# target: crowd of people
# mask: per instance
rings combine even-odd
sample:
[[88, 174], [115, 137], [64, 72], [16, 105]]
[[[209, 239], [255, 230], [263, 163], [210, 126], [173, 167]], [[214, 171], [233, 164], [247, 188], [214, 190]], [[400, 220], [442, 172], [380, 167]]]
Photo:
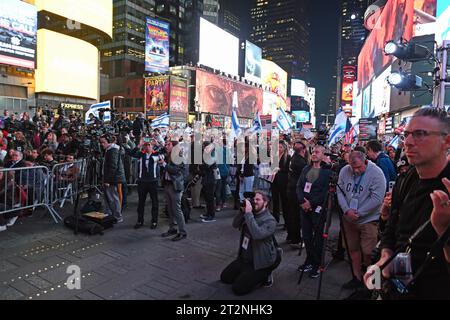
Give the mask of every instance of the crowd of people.
[[[235, 294], [244, 294], [263, 284], [270, 286], [273, 281], [272, 272], [280, 262], [281, 256], [274, 235], [279, 224], [287, 231], [286, 243], [294, 249], [306, 248], [306, 258], [298, 269], [316, 279], [321, 273], [325, 217], [329, 209], [339, 213], [342, 221], [336, 257], [342, 256], [343, 249], [348, 251], [352, 269], [352, 279], [343, 286], [349, 289], [363, 289], [370, 274], [366, 269], [373, 264], [380, 266], [423, 225], [430, 220], [403, 253], [409, 256], [412, 273], [410, 277], [421, 268], [433, 243], [450, 227], [449, 199], [450, 183], [449, 161], [450, 135], [449, 115], [445, 112], [430, 108], [423, 108], [416, 112], [404, 131], [398, 149], [375, 140], [354, 145], [338, 145], [330, 148], [317, 137], [309, 140], [282, 134], [278, 146], [277, 169], [269, 174], [264, 169], [268, 164], [261, 161], [252, 162], [249, 150], [253, 147], [247, 139], [243, 141], [245, 154], [241, 162], [236, 160], [237, 143], [228, 145], [224, 136], [217, 140], [189, 141], [168, 131], [164, 134], [158, 129], [150, 130], [142, 114], [133, 123], [124, 114], [118, 121], [115, 133], [105, 133], [98, 138], [102, 156], [102, 179], [105, 213], [114, 216], [119, 224], [123, 219], [122, 214], [127, 202], [127, 185], [130, 181], [132, 158], [135, 162], [138, 199], [136, 230], [144, 226], [146, 197], [149, 193], [152, 201], [150, 229], [157, 229], [159, 211], [158, 188], [162, 186], [166, 201], [164, 205], [169, 221], [169, 229], [161, 235], [177, 242], [187, 237], [190, 207], [205, 210], [200, 216], [202, 223], [216, 222], [216, 213], [226, 209], [240, 210], [232, 224], [241, 231], [238, 256], [221, 274], [221, 281], [231, 284]], [[78, 157], [83, 157], [76, 131], [69, 130], [78, 119], [70, 118], [67, 125], [47, 122], [39, 118], [31, 120], [27, 113], [19, 120], [5, 113], [3, 137], [0, 141], [4, 153], [4, 168], [14, 168], [25, 165], [22, 161], [51, 168], [59, 161], [73, 161]], [[450, 298], [450, 247], [446, 244], [439, 249], [409, 289], [408, 297], [427, 298]], [[192, 150], [196, 147], [201, 149], [203, 156], [199, 163], [190, 152], [190, 161], [178, 162], [177, 158], [185, 158], [186, 149]], [[383, 268], [383, 275], [387, 278], [396, 276], [390, 268]], [[330, 192], [330, 185], [336, 185], [336, 195]], [[234, 161], [226, 163], [230, 156]], [[2, 217], [5, 226], [7, 217]], [[226, 208], [231, 202], [233, 208]]]

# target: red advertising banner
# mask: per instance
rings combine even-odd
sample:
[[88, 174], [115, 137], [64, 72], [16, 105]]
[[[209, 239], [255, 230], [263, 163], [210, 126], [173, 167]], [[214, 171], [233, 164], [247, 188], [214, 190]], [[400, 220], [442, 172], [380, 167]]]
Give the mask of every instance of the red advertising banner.
[[351, 104], [353, 101], [353, 86], [354, 82], [356, 79], [356, 68], [355, 66], [345, 65], [347, 66], [343, 66], [342, 83], [342, 93], [341, 97], [342, 105]]
[[358, 86], [360, 91], [366, 87], [373, 78], [381, 73], [388, 64], [392, 62], [392, 56], [384, 55], [384, 47], [386, 43], [391, 40], [398, 41], [402, 38], [409, 41], [412, 38], [414, 17], [414, 1], [408, 0], [389, 0], [383, 10], [374, 28], [365, 43], [358, 58]]
[[170, 114], [185, 116], [188, 112], [188, 103], [187, 80], [172, 76], [170, 82]]
[[253, 118], [258, 110], [262, 114], [263, 96], [263, 90], [253, 86], [247, 85], [213, 74], [201, 70], [197, 70], [196, 83], [196, 93], [200, 107], [200, 111], [207, 113], [231, 116], [233, 99], [233, 93], [238, 92], [238, 104], [237, 113], [238, 117], [247, 118]]
[[162, 76], [158, 77], [153, 77], [145, 78], [145, 112], [147, 117], [157, 116], [169, 111], [169, 88], [170, 90], [169, 76]]

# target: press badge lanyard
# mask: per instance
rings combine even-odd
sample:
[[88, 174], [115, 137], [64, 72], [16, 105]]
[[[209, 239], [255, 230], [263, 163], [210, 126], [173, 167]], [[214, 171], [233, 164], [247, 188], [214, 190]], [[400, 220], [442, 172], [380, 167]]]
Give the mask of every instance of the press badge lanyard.
[[355, 183], [355, 178], [353, 179], [354, 181], [354, 186], [352, 192], [352, 198], [354, 198], [356, 192], [357, 194], [358, 192], [358, 190], [361, 183], [363, 176], [364, 178], [365, 173], [366, 172], [362, 173], [359, 179], [358, 183]]

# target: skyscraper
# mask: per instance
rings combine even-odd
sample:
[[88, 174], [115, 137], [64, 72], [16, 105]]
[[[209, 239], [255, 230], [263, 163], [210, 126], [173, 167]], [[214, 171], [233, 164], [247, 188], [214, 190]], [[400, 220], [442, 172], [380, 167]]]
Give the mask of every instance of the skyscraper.
[[259, 46], [263, 49], [263, 58], [273, 61], [279, 65], [288, 72], [289, 78], [300, 78], [308, 80], [309, 76], [310, 49], [309, 51], [310, 22], [308, 16], [309, 0], [255, 0], [251, 9], [251, 15], [252, 25], [250, 38], [252, 42]]

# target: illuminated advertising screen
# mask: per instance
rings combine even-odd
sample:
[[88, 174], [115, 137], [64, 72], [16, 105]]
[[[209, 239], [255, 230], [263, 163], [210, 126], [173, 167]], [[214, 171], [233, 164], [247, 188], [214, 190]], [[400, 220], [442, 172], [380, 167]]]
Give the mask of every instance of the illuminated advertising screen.
[[75, 96], [87, 98], [95, 100], [99, 100], [99, 60], [98, 49], [90, 43], [65, 35], [41, 28], [37, 33], [37, 68], [35, 73], [36, 85], [36, 92], [50, 93]]
[[414, 3], [414, 36], [420, 36], [430, 34], [435, 34], [435, 29], [436, 5], [437, 0], [415, 0]]
[[196, 81], [196, 93], [200, 106], [200, 110], [207, 113], [231, 116], [233, 99], [233, 93], [238, 92], [238, 104], [237, 113], [238, 117], [249, 118], [253, 118], [257, 111], [262, 112], [263, 100], [263, 95], [262, 90], [253, 86], [247, 85], [213, 74], [199, 70], [197, 70]]
[[157, 77], [151, 77], [145, 78], [145, 112], [147, 117], [151, 117], [160, 115], [164, 113], [169, 112], [169, 101], [170, 85], [169, 76], [161, 76]]
[[245, 65], [245, 78], [249, 80], [254, 82], [261, 83], [262, 55], [262, 49], [259, 47], [248, 41], [246, 41]]
[[77, 22], [90, 26], [104, 32], [112, 38], [113, 12], [113, 0], [75, 0], [35, 0], [35, 4], [39, 11], [47, 11], [69, 19], [67, 22], [67, 28], [77, 28]]
[[275, 63], [271, 61], [263, 59], [262, 62], [262, 83], [264, 87], [268, 87], [269, 91], [273, 92], [277, 94], [284, 100], [284, 104], [283, 108], [286, 108], [288, 75], [286, 71], [285, 71]]
[[291, 96], [305, 97], [305, 99], [308, 95], [308, 88], [305, 82], [305, 81], [298, 79], [291, 79]]
[[361, 141], [365, 141], [376, 140], [377, 138], [377, 133], [378, 127], [376, 118], [363, 118], [359, 119], [359, 140]]
[[4, 64], [32, 69], [35, 69], [36, 60], [37, 10], [35, 6], [26, 3], [18, 0], [2, 0], [0, 3], [0, 64]]
[[276, 123], [277, 115], [277, 109], [281, 102], [281, 98], [275, 94], [271, 92], [264, 91], [263, 94], [263, 115], [272, 115], [272, 121]]
[[345, 65], [347, 66], [343, 66], [342, 85], [342, 90], [341, 99], [342, 105], [348, 104], [352, 103], [353, 99], [353, 90], [354, 90], [353, 86], [356, 79], [356, 68], [355, 66]]
[[146, 31], [145, 63], [145, 70], [148, 72], [155, 72], [164, 73], [169, 70], [169, 32], [170, 24], [156, 19], [151, 18], [147, 18]]
[[391, 74], [391, 67], [389, 67], [379, 76], [373, 80], [371, 87], [371, 106], [375, 116], [382, 114], [380, 113], [385, 113], [389, 111], [390, 107], [391, 87], [387, 81], [387, 77]]
[[206, 66], [223, 71], [224, 72], [233, 75], [238, 75], [239, 59], [239, 39], [231, 34], [218, 27], [214, 24], [200, 17], [200, 38], [199, 59], [199, 63]]
[[172, 76], [170, 79], [170, 114], [185, 116], [188, 112], [188, 99], [187, 80], [185, 79]]
[[306, 111], [292, 111], [292, 113], [295, 117], [295, 122], [309, 122], [310, 120], [310, 112]]
[[377, 22], [374, 28], [367, 39], [358, 57], [358, 85], [360, 89], [366, 87], [373, 77], [379, 75], [386, 66], [392, 62], [393, 56], [385, 55], [384, 50], [385, 43], [391, 40], [399, 41], [402, 38], [409, 41], [412, 37], [414, 12], [414, 1], [406, 0], [392, 0], [388, 1]]
[[371, 108], [371, 87], [370, 85], [363, 91], [362, 108], [362, 117], [369, 117], [372, 111]]
[[435, 36], [436, 41], [438, 45], [442, 45], [443, 41], [450, 40], [450, 0], [438, 0], [437, 7], [437, 16]]

